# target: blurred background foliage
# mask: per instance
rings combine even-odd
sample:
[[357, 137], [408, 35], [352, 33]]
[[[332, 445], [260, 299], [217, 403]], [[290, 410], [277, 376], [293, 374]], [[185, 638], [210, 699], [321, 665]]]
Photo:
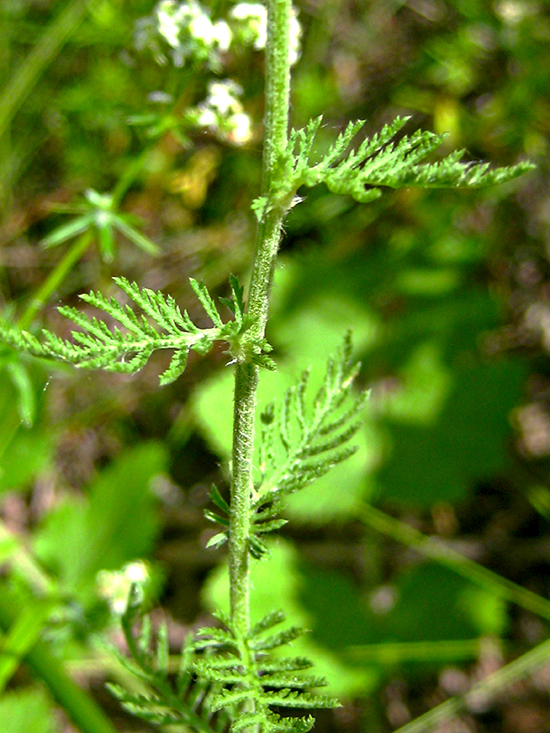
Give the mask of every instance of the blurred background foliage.
[[[505, 166], [530, 157], [538, 170], [504, 187], [477, 192], [399, 190], [366, 207], [317, 187], [290, 213], [276, 281], [269, 333], [280, 371], [262, 375], [261, 405], [282, 393], [309, 364], [317, 375], [348, 328], [363, 364], [360, 381], [372, 391], [357, 454], [291, 502], [291, 522], [274, 546], [272, 561], [254, 567], [254, 615], [279, 607], [312, 630], [303, 643], [344, 702], [344, 708], [319, 715], [317, 730], [391, 732], [545, 640], [548, 634], [550, 469], [550, 10], [543, 0], [299, 0], [304, 45], [293, 83], [292, 122], [296, 127], [323, 113], [322, 147], [351, 119], [365, 118], [369, 135], [399, 114], [412, 115], [406, 131], [422, 127], [448, 133], [446, 146], [465, 148], [469, 157]], [[34, 328], [66, 329], [54, 307], [90, 289], [112, 292], [111, 275], [118, 274], [172, 294], [199, 321], [187, 283], [188, 275], [205, 281], [211, 292], [227, 296], [229, 272], [246, 279], [255, 229], [250, 207], [260, 182], [263, 69], [262, 54], [251, 50], [226, 53], [222, 68], [160, 66], [133, 45], [134, 23], [153, 9], [151, 0], [4, 0], [0, 6], [0, 296], [5, 313]], [[13, 592], [22, 610], [47, 607], [27, 629], [18, 655], [25, 657], [39, 636], [100, 702], [117, 730], [137, 730], [102, 689], [104, 681], [122, 675], [99, 641], [107, 634], [120, 641], [97, 582], [99, 570], [116, 570], [139, 557], [148, 563], [174, 646], [215, 607], [227, 604], [223, 552], [204, 549], [213, 532], [202, 516], [212, 481], [226, 491], [231, 412], [231, 380], [224, 353], [192, 358], [179, 382], [159, 390], [160, 358], [135, 378], [74, 371], [32, 362], [5, 350], [0, 355], [0, 460], [2, 593]], [[550, 681], [545, 668], [464, 713], [452, 731], [534, 733], [550, 729]], [[2, 731], [75, 731], [36, 674], [5, 663], [0, 669]], [[239, 147], [185, 127], [185, 110], [203, 100], [209, 79], [229, 76], [243, 87], [242, 104], [253, 121], [253, 139]], [[95, 202], [120, 217], [113, 226], [92, 212], [90, 235], [68, 230], [66, 212], [89, 190], [113, 196]], [[468, 560], [440, 559], [409, 528], [440, 539]], [[212, 17], [224, 17], [231, 4], [226, 0], [211, 1]], [[135, 234], [140, 223], [159, 251], [155, 256]], [[0, 614], [6, 641], [11, 624]]]

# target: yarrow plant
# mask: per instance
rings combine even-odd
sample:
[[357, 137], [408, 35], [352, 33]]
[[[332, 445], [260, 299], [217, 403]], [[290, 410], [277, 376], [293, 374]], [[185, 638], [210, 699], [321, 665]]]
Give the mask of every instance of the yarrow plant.
[[[323, 183], [332, 191], [366, 204], [382, 196], [385, 188], [417, 187], [475, 188], [508, 181], [531, 169], [528, 163], [493, 170], [486, 164], [463, 162], [463, 150], [431, 163], [424, 160], [441, 146], [444, 137], [428, 132], [401, 135], [407, 119], [397, 119], [375, 135], [355, 143], [364, 123], [352, 121], [321, 158], [315, 156], [315, 138], [323, 120], [313, 120], [303, 129], [289, 131], [290, 70], [297, 57], [299, 27], [290, 0], [268, 0], [266, 6], [246, 3], [233, 6], [227, 20], [215, 19], [194, 0], [180, 4], [163, 0], [138, 30], [139, 44], [151, 47], [160, 62], [181, 66], [201, 60], [216, 70], [221, 56], [238, 36], [258, 49], [266, 47], [266, 78], [262, 189], [253, 206], [258, 223], [250, 279], [247, 290], [231, 275], [229, 296], [217, 304], [200, 281], [190, 283], [212, 325], [200, 329], [172, 298], [120, 278], [114, 280], [133, 305], [124, 305], [93, 291], [81, 299], [109, 317], [109, 322], [67, 306], [59, 310], [77, 326], [68, 341], [45, 329], [39, 337], [8, 323], [0, 323], [0, 334], [7, 344], [42, 358], [56, 359], [85, 369], [103, 369], [131, 374], [143, 368], [156, 350], [169, 350], [173, 358], [159, 380], [165, 385], [182, 375], [190, 349], [205, 355], [216, 342], [223, 342], [235, 374], [232, 454], [229, 501], [213, 486], [208, 518], [220, 527], [210, 545], [227, 545], [229, 558], [230, 612], [186, 641], [175, 679], [168, 667], [168, 640], [165, 626], [153, 641], [150, 623], [144, 618], [138, 631], [141, 603], [135, 568], [126, 568], [120, 576], [102, 576], [103, 590], [121, 611], [120, 587], [131, 588], [122, 621], [131, 658], [121, 660], [147, 687], [147, 694], [138, 694], [113, 686], [113, 692], [130, 711], [151, 723], [202, 732], [247, 730], [262, 733], [309, 730], [315, 722], [310, 715], [285, 717], [284, 709], [311, 709], [338, 705], [331, 697], [314, 692], [326, 682], [308, 671], [311, 665], [307, 659], [285, 655], [285, 648], [304, 631], [284, 625], [284, 613], [275, 609], [253, 626], [250, 621], [250, 564], [270, 556], [266, 536], [283, 526], [286, 497], [308, 486], [351, 455], [365, 396], [355, 391], [354, 380], [359, 368], [352, 358], [351, 338], [347, 335], [339, 352], [329, 359], [324, 382], [311, 399], [307, 375], [260, 416], [261, 429], [257, 429], [256, 394], [261, 370], [276, 368], [266, 336], [272, 281], [286, 215], [299, 201], [298, 190]], [[198, 108], [197, 125], [219, 125], [243, 113], [237, 99], [241, 90], [230, 81], [212, 81], [206, 100]], [[170, 50], [169, 56], [161, 48], [161, 39]]]

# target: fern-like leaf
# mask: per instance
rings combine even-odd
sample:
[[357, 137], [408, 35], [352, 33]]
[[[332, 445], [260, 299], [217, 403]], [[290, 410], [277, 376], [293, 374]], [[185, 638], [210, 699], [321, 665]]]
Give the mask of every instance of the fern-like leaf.
[[210, 641], [208, 648], [210, 652], [195, 663], [195, 670], [199, 678], [212, 682], [219, 681], [223, 688], [211, 697], [211, 709], [216, 712], [223, 710], [232, 711], [231, 732], [254, 726], [262, 733], [280, 733], [286, 731], [307, 731], [313, 726], [313, 719], [309, 716], [301, 718], [284, 718], [273, 711], [273, 707], [308, 709], [334, 707], [339, 704], [330, 697], [311, 693], [312, 689], [324, 686], [326, 682], [323, 678], [301, 673], [312, 666], [310, 661], [301, 657], [289, 658], [272, 656], [272, 652], [292, 642], [304, 632], [295, 626], [272, 634], [272, 629], [284, 621], [284, 615], [280, 612], [273, 612], [256, 624], [246, 638], [240, 638], [230, 627], [221, 633], [219, 629], [200, 630], [199, 635], [201, 639]]
[[[254, 499], [251, 504], [250, 529], [248, 542], [250, 554], [257, 560], [267, 556], [269, 551], [263, 536], [281, 528], [288, 521], [280, 516], [287, 496], [304, 488], [355, 453], [356, 447], [348, 444], [361, 425], [360, 411], [367, 397], [366, 393], [353, 394], [353, 383], [360, 365], [353, 362], [351, 337], [348, 333], [339, 352], [329, 360], [324, 381], [308, 409], [306, 399], [310, 373], [305, 370], [299, 383], [288, 390], [279, 406], [270, 403], [261, 415], [262, 430], [259, 471], [262, 479], [255, 488]], [[209, 541], [208, 547], [218, 547], [229, 540], [229, 507], [214, 486], [210, 497], [219, 511], [206, 510], [205, 517], [223, 529]]]
[[339, 352], [329, 360], [324, 381], [313, 400], [312, 406], [308, 409], [306, 401], [310, 372], [305, 372], [297, 385], [288, 390], [278, 408], [271, 403], [262, 414], [262, 438], [260, 450], [260, 470], [262, 478], [256, 489], [257, 497], [252, 504], [250, 551], [257, 558], [267, 553], [267, 547], [259, 536], [281, 527], [285, 520], [278, 517], [284, 506], [284, 497], [302, 489], [353, 454], [357, 448], [348, 444], [361, 425], [360, 412], [367, 397], [367, 393], [353, 394], [353, 383], [359, 368], [351, 359], [351, 338], [348, 333]]
[[72, 331], [72, 341], [64, 340], [48, 330], [42, 330], [42, 340], [5, 322], [0, 321], [0, 339], [15, 348], [35, 356], [67, 362], [81, 368], [96, 369], [132, 374], [140, 370], [156, 350], [172, 350], [174, 354], [167, 369], [160, 376], [160, 383], [164, 385], [175, 381], [184, 371], [190, 349], [205, 355], [217, 340], [228, 343], [228, 350], [234, 361], [243, 362], [250, 361], [268, 368], [274, 368], [274, 363], [267, 355], [271, 348], [264, 339], [252, 339], [248, 334], [252, 321], [244, 313], [243, 291], [236, 278], [231, 276], [232, 299], [224, 301], [234, 313], [234, 320], [224, 323], [204, 284], [192, 279], [191, 285], [205, 311], [214, 324], [212, 328], [200, 329], [194, 324], [186, 311], [181, 311], [172, 297], [139, 286], [123, 278], [114, 278], [115, 282], [142, 312], [139, 316], [130, 306], [121, 304], [116, 300], [94, 292], [80, 296], [83, 301], [106, 314], [118, 325], [111, 329], [106, 323], [75, 308], [64, 306], [58, 310], [81, 330]]
[[175, 725], [195, 733], [226, 733], [230, 720], [225, 712], [213, 717], [210, 700], [221, 692], [221, 685], [217, 680], [197, 679], [194, 666], [196, 659], [191, 644], [185, 644], [181, 652], [179, 671], [175, 682], [169, 672], [169, 649], [166, 625], [160, 625], [155, 640], [151, 632], [151, 625], [148, 617], [141, 619], [141, 631], [136, 634], [136, 625], [140, 620], [140, 606], [136, 589], [132, 588], [126, 613], [122, 619], [122, 626], [130, 656], [126, 657], [115, 649], [114, 653], [126, 669], [144, 685], [146, 693], [129, 692], [118, 685], [109, 685], [109, 689], [127, 711], [143, 720], [158, 726]]
[[363, 121], [351, 122], [318, 164], [311, 164], [310, 158], [315, 136], [321, 124], [321, 118], [311, 121], [305, 129], [291, 132], [287, 148], [282, 157], [281, 163], [284, 173], [285, 190], [281, 192], [281, 198], [289, 202], [298, 188], [303, 185], [311, 187], [324, 182], [332, 192], [350, 195], [359, 202], [366, 203], [382, 196], [381, 187], [397, 188], [410, 187], [435, 188], [479, 188], [509, 181], [532, 169], [533, 165], [525, 161], [511, 167], [491, 168], [488, 163], [463, 162], [464, 150], [457, 151], [434, 163], [421, 162], [441, 146], [446, 136], [426, 131], [419, 131], [395, 141], [394, 139], [410, 118], [397, 118], [394, 122], [386, 126], [372, 137], [364, 140], [357, 149], [348, 150], [354, 138], [364, 125]]
[[278, 611], [269, 614], [256, 624], [247, 636], [238, 636], [226, 616], [219, 616], [225, 627], [204, 627], [183, 645], [176, 681], [170, 671], [167, 627], [162, 624], [154, 635], [149, 617], [141, 618], [138, 592], [132, 587], [122, 626], [130, 656], [129, 658], [114, 650], [124, 667], [141, 682], [142, 691], [129, 691], [118, 685], [109, 685], [110, 690], [128, 712], [155, 726], [176, 726], [191, 733], [233, 733], [254, 726], [258, 733], [300, 733], [311, 729], [314, 719], [310, 716], [285, 718], [280, 715], [280, 708], [305, 709], [334, 707], [339, 704], [330, 697], [311, 692], [327, 683], [323, 678], [303, 672], [312, 668], [312, 662], [302, 657], [285, 657], [273, 653], [298, 638], [304, 632], [296, 627], [274, 631], [284, 620], [284, 614]]
[[271, 650], [283, 646], [292, 642], [304, 634], [305, 630], [299, 627], [292, 626], [276, 634], [270, 635], [265, 638], [257, 639], [251, 639], [250, 643], [250, 647], [256, 652]]

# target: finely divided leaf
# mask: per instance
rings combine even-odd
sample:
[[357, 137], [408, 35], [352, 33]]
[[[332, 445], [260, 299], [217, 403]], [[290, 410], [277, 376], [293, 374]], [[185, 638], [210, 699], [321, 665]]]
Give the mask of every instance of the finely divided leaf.
[[355, 452], [355, 447], [348, 444], [361, 425], [360, 412], [367, 397], [366, 393], [353, 394], [353, 383], [359, 367], [351, 359], [351, 340], [348, 334], [337, 356], [329, 358], [325, 378], [313, 400], [311, 407], [307, 407], [306, 398], [310, 372], [304, 372], [299, 383], [287, 391], [279, 407], [270, 406], [262, 416], [263, 427], [260, 454], [262, 480], [257, 489], [260, 498], [255, 502], [256, 521], [261, 521], [263, 512], [280, 496], [292, 493], [304, 487]]
[[247, 333], [252, 321], [244, 313], [243, 290], [235, 277], [231, 275], [230, 282], [233, 298], [227, 302], [234, 313], [235, 320], [223, 323], [215, 305], [204, 284], [191, 279], [191, 284], [201, 304], [214, 324], [213, 328], [200, 329], [191, 320], [187, 312], [181, 311], [172, 297], [139, 286], [121, 277], [114, 278], [115, 282], [142, 312], [138, 314], [128, 305], [122, 305], [114, 298], [108, 298], [100, 293], [92, 292], [80, 296], [83, 301], [106, 314], [116, 325], [110, 326], [104, 321], [72, 307], [64, 306], [59, 309], [60, 313], [75, 324], [80, 330], [71, 331], [72, 341], [64, 340], [48, 330], [42, 330], [42, 340], [5, 322], [0, 322], [0, 339], [17, 349], [38, 357], [51, 358], [70, 363], [81, 368], [93, 369], [102, 368], [108, 371], [131, 374], [140, 370], [156, 350], [170, 350], [174, 352], [169, 365], [160, 376], [161, 386], [176, 380], [185, 370], [188, 354], [191, 349], [201, 354], [208, 353], [216, 340], [228, 343], [230, 353], [238, 361], [252, 361], [271, 368], [272, 362], [266, 355], [270, 348], [267, 342], [249, 337]]
[[532, 169], [533, 165], [527, 162], [508, 167], [492, 168], [486, 163], [462, 161], [466, 151], [457, 151], [434, 163], [421, 162], [441, 146], [446, 136], [426, 131], [419, 131], [393, 140], [410, 118], [398, 118], [370, 138], [366, 138], [357, 149], [348, 150], [352, 140], [365, 124], [361, 121], [351, 122], [318, 164], [310, 164], [310, 157], [315, 135], [321, 125], [321, 118], [310, 122], [305, 130], [292, 131], [283, 159], [290, 162], [286, 165], [287, 177], [284, 195], [287, 198], [302, 185], [311, 186], [324, 182], [332, 192], [350, 195], [358, 201], [365, 203], [382, 196], [381, 187], [397, 188], [410, 187], [435, 188], [479, 188], [509, 181]]

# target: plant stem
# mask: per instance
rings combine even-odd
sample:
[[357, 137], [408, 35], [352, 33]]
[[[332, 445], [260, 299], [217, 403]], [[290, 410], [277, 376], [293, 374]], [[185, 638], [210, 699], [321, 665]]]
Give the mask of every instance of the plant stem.
[[[487, 644], [487, 639], [483, 638], [424, 641], [413, 641], [397, 642], [389, 641], [348, 647], [345, 654], [355, 663], [385, 665], [394, 667], [412, 663], [440, 662], [446, 664], [461, 660], [474, 660], [479, 658]], [[489, 643], [500, 651], [503, 645], [501, 639], [491, 639]]]
[[545, 619], [550, 620], [550, 601], [543, 597], [501, 576], [449, 547], [442, 542], [426, 535], [370, 505], [363, 504], [359, 512], [360, 520], [379, 532], [413, 548], [426, 557], [442, 565], [500, 597], [540, 616]]
[[[23, 659], [37, 677], [45, 683], [54, 697], [61, 705], [78, 728], [83, 733], [116, 733], [116, 730], [91, 696], [75, 684], [67, 675], [60, 660], [53, 655], [45, 642], [38, 640], [24, 655]], [[0, 589], [0, 629], [8, 634], [21, 615], [21, 607], [13, 595], [4, 584]]]
[[0, 139], [8, 128], [13, 118], [35, 85], [40, 76], [55, 57], [56, 54], [79, 24], [87, 11], [88, 5], [84, 0], [69, 0], [43, 34], [39, 41], [14, 73], [11, 79], [4, 89], [0, 98]]
[[87, 249], [91, 243], [93, 238], [91, 232], [86, 232], [75, 241], [56, 266], [34, 296], [19, 320], [19, 324], [20, 328], [25, 329], [29, 328], [38, 312], [42, 309], [52, 294], [64, 280]]
[[267, 200], [266, 212], [258, 227], [251, 278], [248, 305], [248, 311], [255, 319], [255, 336], [260, 337], [264, 335], [268, 316], [269, 302], [275, 262], [280, 242], [282, 225], [287, 206], [277, 201], [277, 190], [281, 183], [279, 179], [282, 173], [278, 164], [278, 158], [286, 147], [288, 138], [288, 128], [290, 97], [290, 65], [289, 61], [290, 47], [289, 31], [292, 6], [290, 0], [270, 0], [268, 7], [268, 20], [266, 58], [266, 93], [265, 132], [263, 156], [262, 194]]
[[454, 718], [462, 712], [484, 708], [500, 693], [530, 674], [536, 669], [547, 663], [550, 652], [550, 641], [547, 640], [502, 668], [478, 682], [463, 696], [453, 697], [395, 731], [394, 733], [427, 733], [434, 730], [437, 725]]
[[[264, 336], [268, 316], [269, 302], [275, 263], [281, 235], [282, 224], [286, 209], [277, 201], [278, 175], [277, 160], [287, 144], [290, 84], [289, 37], [291, 0], [269, 0], [266, 58], [266, 98], [262, 193], [267, 200], [266, 212], [258, 226], [247, 308], [254, 321], [249, 336], [256, 338]], [[231, 504], [229, 549], [231, 619], [234, 630], [240, 638], [245, 638], [249, 630], [249, 550], [248, 546], [254, 443], [256, 396], [258, 380], [258, 367], [251, 363], [237, 365], [235, 375], [235, 388], [232, 459]]]

